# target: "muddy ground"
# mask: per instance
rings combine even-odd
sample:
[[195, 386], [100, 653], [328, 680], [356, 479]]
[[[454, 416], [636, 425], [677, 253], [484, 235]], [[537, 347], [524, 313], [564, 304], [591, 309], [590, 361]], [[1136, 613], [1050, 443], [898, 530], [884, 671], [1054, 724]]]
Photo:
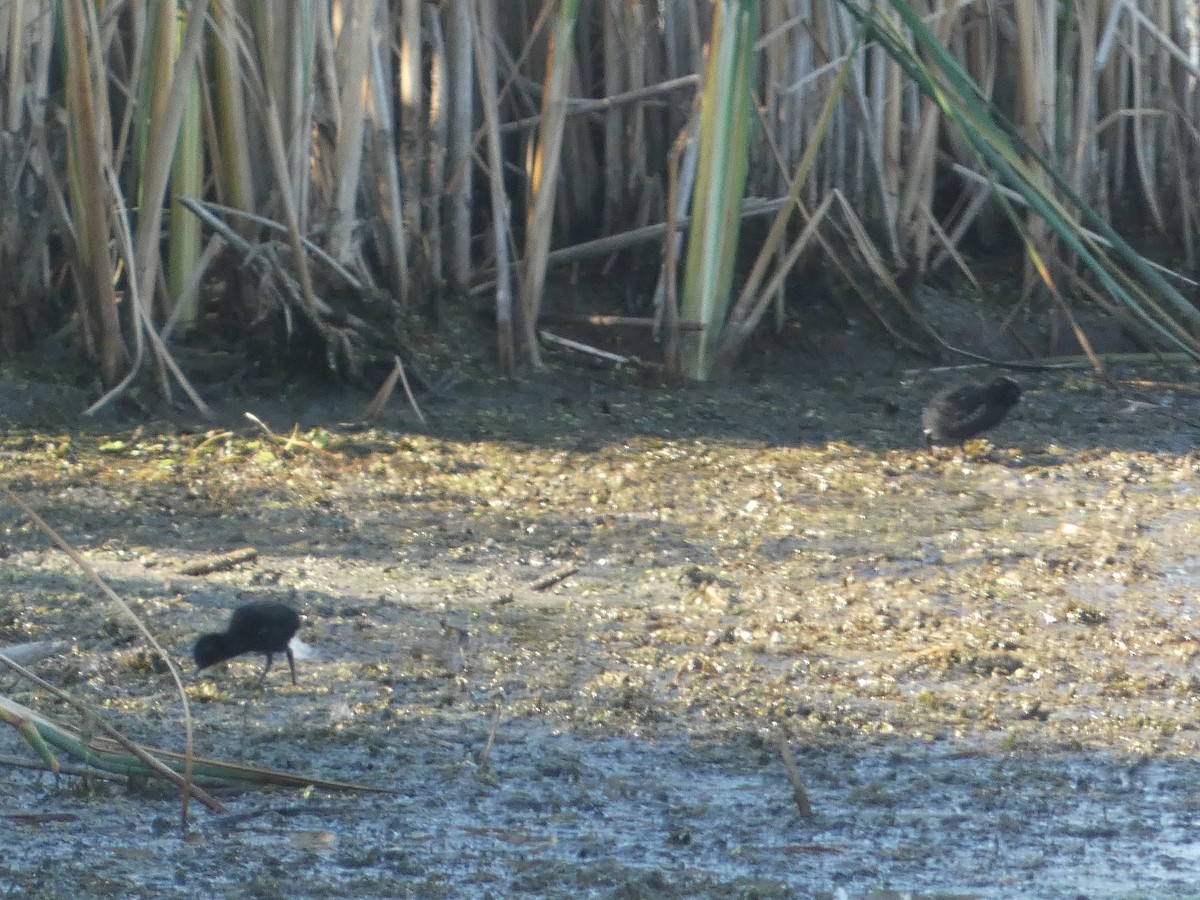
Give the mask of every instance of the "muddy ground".
[[[1200, 891], [1200, 715], [1196, 430], [1200, 401], [1194, 369], [1115, 365], [1120, 387], [1106, 390], [1087, 369], [1018, 374], [1027, 392], [1017, 412], [984, 442], [930, 456], [918, 447], [919, 407], [949, 376], [885, 366], [870, 376], [766, 367], [724, 384], [663, 390], [623, 373], [552, 355], [550, 373], [503, 383], [479, 371], [423, 402], [426, 426], [398, 401], [375, 427], [357, 425], [364, 397], [225, 398], [218, 427], [180, 410], [168, 417], [130, 411], [80, 427], [62, 425], [70, 390], [7, 377], [3, 383], [0, 479], [38, 509], [126, 598], [186, 673], [199, 753], [385, 788], [388, 794], [273, 789], [221, 794], [226, 814], [198, 808], [185, 835], [171, 793], [0, 766], [0, 816], [7, 819], [0, 888], [11, 896], [500, 897], [892, 897], [1196, 897]], [[6, 502], [0, 505], [0, 645], [60, 637], [70, 649], [34, 667], [133, 737], [172, 749], [182, 748], [180, 700], [131, 624], [107, 604], [72, 562]], [[316, 649], [294, 688], [280, 664], [259, 689], [260, 658], [247, 657], [196, 676], [188, 655], [196, 634], [219, 627], [240, 601], [281, 598], [304, 612], [303, 638]], [[74, 726], [79, 719], [46, 693], [5, 675], [2, 694]], [[186, 576], [185, 566], [245, 546], [258, 557], [229, 571]], [[778, 748], [790, 747], [816, 815], [802, 816]], [[0, 753], [35, 760], [11, 728], [3, 730]], [[572, 574], [539, 590], [535, 582], [569, 564]], [[241, 416], [254, 411], [275, 437]]]

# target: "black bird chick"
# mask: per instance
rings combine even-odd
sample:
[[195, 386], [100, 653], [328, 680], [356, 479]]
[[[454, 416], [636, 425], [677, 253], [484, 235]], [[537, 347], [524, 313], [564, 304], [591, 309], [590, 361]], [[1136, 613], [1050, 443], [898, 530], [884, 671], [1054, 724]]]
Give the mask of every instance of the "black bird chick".
[[1019, 400], [1022, 392], [1020, 386], [1010, 378], [1000, 377], [987, 384], [970, 384], [947, 389], [937, 394], [923, 411], [922, 422], [926, 447], [931, 450], [935, 444], [944, 445], [957, 444], [961, 447], [967, 439], [978, 435], [999, 423]]
[[246, 604], [234, 610], [227, 629], [223, 632], [203, 634], [196, 642], [193, 652], [195, 663], [201, 669], [248, 652], [262, 653], [266, 655], [266, 666], [260, 678], [261, 684], [270, 668], [275, 653], [285, 652], [289, 663], [293, 685], [297, 684], [293, 647], [293, 639], [300, 626], [300, 615], [288, 605], [270, 601], [259, 601]]

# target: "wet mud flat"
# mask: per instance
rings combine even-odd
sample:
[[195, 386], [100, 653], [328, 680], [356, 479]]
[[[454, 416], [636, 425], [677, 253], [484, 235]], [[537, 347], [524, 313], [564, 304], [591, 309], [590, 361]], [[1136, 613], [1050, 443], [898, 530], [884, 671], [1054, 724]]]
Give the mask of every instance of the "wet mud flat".
[[[188, 681], [199, 753], [384, 787], [380, 795], [268, 790], [228, 795], [223, 816], [198, 809], [185, 836], [169, 794], [0, 768], [0, 816], [8, 817], [0, 886], [19, 896], [288, 896], [885, 897], [890, 890], [931, 897], [1193, 897], [1200, 882], [1198, 756], [1197, 458], [1192, 449], [1200, 403], [1187, 388], [1192, 372], [1141, 373], [1115, 394], [1082, 373], [1021, 378], [1027, 395], [988, 445], [930, 455], [919, 449], [919, 407], [936, 384], [930, 377], [814, 380], [803, 373], [678, 392], [642, 389], [575, 372], [548, 383], [464, 384], [419, 433], [401, 417], [375, 429], [341, 426], [332, 401], [318, 412], [247, 403], [281, 439], [230, 419], [224, 429], [168, 422], [74, 431], [15, 422], [0, 441], [0, 478], [37, 507], [133, 605], [190, 676], [190, 643], [247, 599], [282, 599], [303, 612], [301, 636], [318, 650], [293, 688], [278, 666], [260, 691], [261, 659], [248, 657]], [[95, 706], [133, 737], [178, 750], [181, 714], [162, 668], [63, 555], [6, 505], [0, 512], [0, 643], [66, 638], [71, 652], [37, 664], [38, 673]], [[801, 817], [776, 745], [791, 746], [817, 816]], [[188, 564], [247, 545], [258, 555], [230, 571], [186, 576]], [[5, 696], [76, 725], [53, 699], [11, 680]], [[8, 729], [0, 753], [32, 756]]]
[[[231, 799], [229, 815], [201, 815], [185, 838], [178, 833], [178, 805], [172, 800], [105, 791], [87, 798], [49, 781], [10, 780], [9, 790], [66, 821], [10, 822], [0, 880], [18, 896], [125, 896], [696, 897], [916, 897], [1195, 897], [1195, 841], [1200, 808], [1173, 798], [1193, 796], [1200, 767], [1193, 761], [1154, 761], [1135, 766], [1094, 755], [963, 754], [945, 747], [895, 747], [849, 754], [834, 750], [799, 754], [819, 817], [799, 819], [774, 755], [743, 741], [701, 744], [677, 740], [584, 739], [519, 722], [493, 749], [498, 782], [481, 782], [467, 745], [438, 742], [437, 752], [407, 755], [388, 778], [402, 787], [398, 797], [290, 796], [267, 792]], [[458, 764], [445, 760], [450, 749], [461, 751]], [[353, 753], [339, 760], [353, 769]]]

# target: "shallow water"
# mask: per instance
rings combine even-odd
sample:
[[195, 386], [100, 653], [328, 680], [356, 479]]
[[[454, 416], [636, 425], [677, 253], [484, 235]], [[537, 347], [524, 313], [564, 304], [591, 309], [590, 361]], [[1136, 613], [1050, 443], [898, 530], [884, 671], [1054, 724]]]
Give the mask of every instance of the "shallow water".
[[[8, 824], [0, 888], [20, 896], [127, 895], [129, 885], [152, 897], [191, 896], [206, 890], [229, 896], [445, 896], [870, 897], [888, 889], [921, 897], [1194, 897], [1200, 877], [1198, 762], [1157, 760], [1131, 765], [1098, 754], [1038, 756], [998, 751], [965, 753], [949, 745], [917, 746], [904, 742], [860, 752], [798, 751], [797, 760], [817, 817], [800, 817], [775, 752], [753, 741], [713, 742], [584, 738], [514, 721], [499, 730], [487, 779], [450, 744], [440, 743], [389, 773], [378, 758], [371, 760], [372, 780], [393, 784], [399, 795], [249, 794], [230, 800], [230, 816], [199, 814], [185, 840], [176, 829], [178, 808], [172, 800], [115, 794], [85, 799], [69, 781], [8, 776], [1, 815], [29, 811], [75, 818], [36, 825]], [[329, 760], [352, 772], [364, 762], [346, 750]]]

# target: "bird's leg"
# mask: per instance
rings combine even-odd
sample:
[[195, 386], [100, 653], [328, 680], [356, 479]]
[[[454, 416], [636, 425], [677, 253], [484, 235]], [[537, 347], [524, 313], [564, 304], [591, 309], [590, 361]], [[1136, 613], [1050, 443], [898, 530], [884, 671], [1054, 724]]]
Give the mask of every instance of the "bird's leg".
[[292, 684], [295, 686], [297, 685], [296, 670], [294, 660], [294, 654], [290, 644], [286, 649], [286, 655], [290, 667]]
[[273, 661], [273, 656], [270, 652], [265, 655], [267, 659], [265, 668], [259, 680], [259, 684], [264, 683], [266, 676], [270, 669]]

